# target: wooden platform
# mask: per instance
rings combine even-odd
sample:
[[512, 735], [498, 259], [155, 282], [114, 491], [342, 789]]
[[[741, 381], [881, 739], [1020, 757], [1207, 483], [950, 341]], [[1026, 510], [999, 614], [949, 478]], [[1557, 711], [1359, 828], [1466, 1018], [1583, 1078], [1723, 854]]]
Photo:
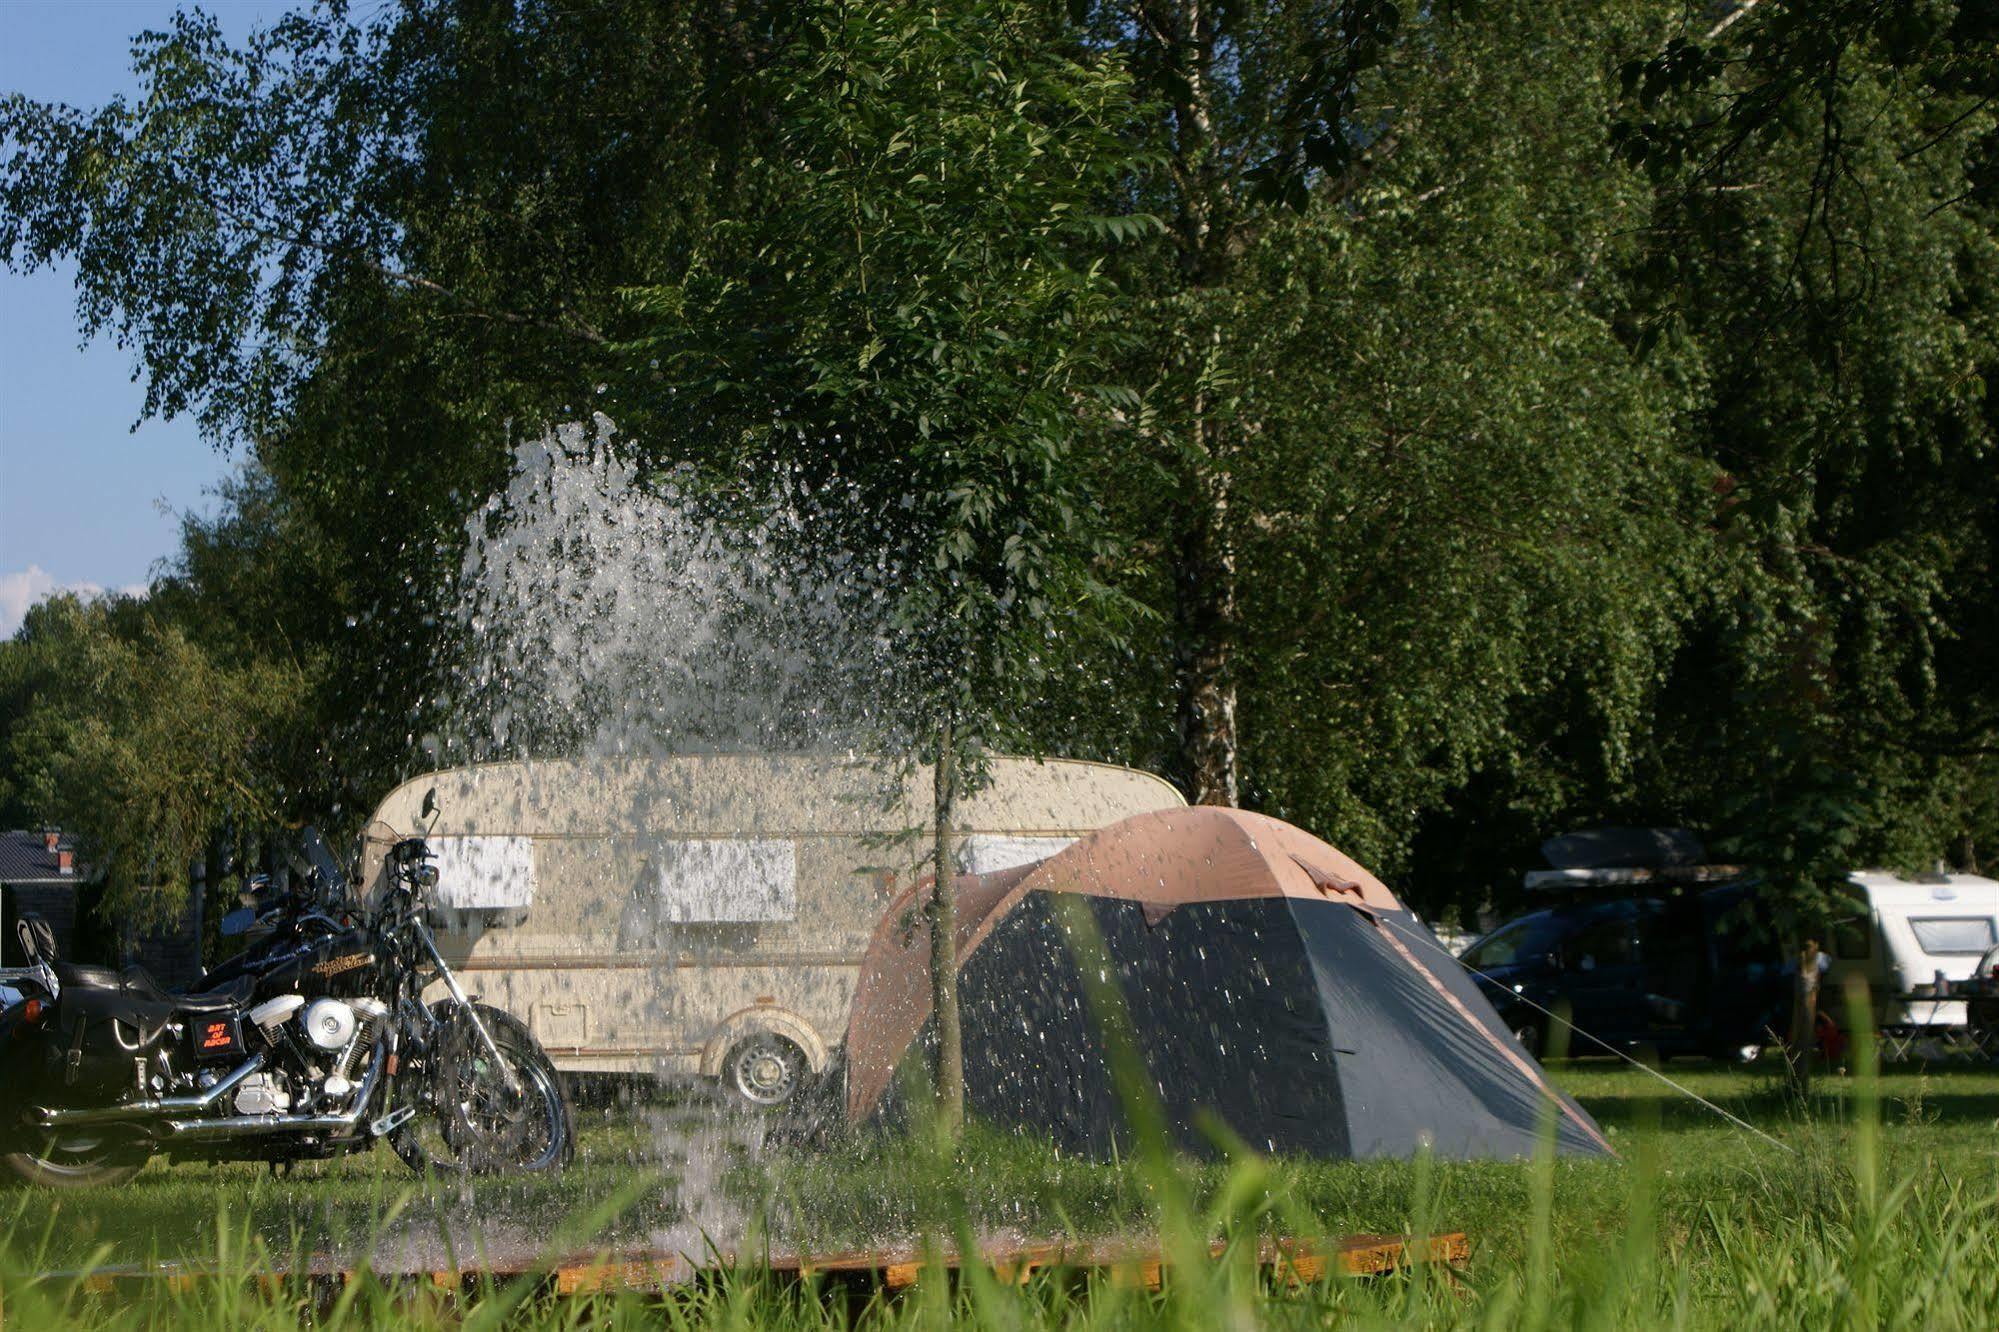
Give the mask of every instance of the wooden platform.
[[[1335, 1275], [1347, 1277], [1381, 1275], [1416, 1262], [1456, 1263], [1469, 1257], [1469, 1242], [1462, 1232], [1432, 1237], [1426, 1245], [1395, 1236], [1357, 1235], [1326, 1245], [1267, 1240], [1259, 1246], [1256, 1263], [1276, 1280], [1305, 1285]], [[1156, 1246], [1116, 1243], [1052, 1242], [981, 1251], [977, 1258], [1002, 1282], [1024, 1283], [1039, 1272], [1061, 1270], [1104, 1276], [1116, 1283], [1159, 1288], [1171, 1266]], [[772, 1255], [764, 1269], [780, 1276], [861, 1279], [895, 1292], [917, 1283], [927, 1266], [920, 1250], [895, 1249], [794, 1256]], [[550, 1273], [556, 1290], [568, 1292], [612, 1288], [659, 1288], [699, 1277], [705, 1269], [678, 1257], [617, 1260], [559, 1266]], [[963, 1265], [962, 1255], [947, 1250], [941, 1257], [946, 1270], [955, 1271]], [[1219, 1242], [1210, 1248], [1210, 1258], [1221, 1259], [1227, 1248]], [[440, 1273], [438, 1277], [449, 1283], [452, 1274]]]
[[[798, 1281], [813, 1280], [896, 1293], [917, 1283], [931, 1267], [922, 1250], [904, 1248], [748, 1257], [722, 1252], [701, 1261], [679, 1253], [649, 1252], [579, 1256], [551, 1264], [537, 1263], [458, 1270], [370, 1274], [386, 1284], [416, 1281], [459, 1294], [482, 1283], [538, 1278], [547, 1290], [559, 1294], [617, 1291], [664, 1293], [730, 1272], [761, 1272]], [[1434, 1235], [1426, 1243], [1399, 1236], [1357, 1235], [1321, 1244], [1280, 1240], [1262, 1242], [1256, 1254], [1256, 1263], [1273, 1282], [1304, 1285], [1335, 1277], [1377, 1276], [1419, 1263], [1457, 1264], [1469, 1257], [1470, 1245], [1463, 1232]], [[1157, 1247], [1125, 1242], [1052, 1241], [983, 1250], [975, 1257], [1000, 1281], [1022, 1284], [1043, 1272], [1064, 1272], [1157, 1290], [1170, 1275], [1172, 1265]], [[86, 1273], [49, 1273], [47, 1280], [80, 1280], [84, 1289], [102, 1294], [156, 1282], [183, 1289], [214, 1278], [216, 1273], [199, 1269], [164, 1266], [102, 1268]], [[295, 1271], [259, 1273], [251, 1280], [268, 1288], [300, 1281], [315, 1286], [345, 1286], [361, 1273], [329, 1263], [312, 1263]], [[940, 1256], [944, 1271], [957, 1272], [963, 1265], [963, 1256], [948, 1250]], [[1217, 1242], [1209, 1255], [1218, 1261], [1228, 1250]]]

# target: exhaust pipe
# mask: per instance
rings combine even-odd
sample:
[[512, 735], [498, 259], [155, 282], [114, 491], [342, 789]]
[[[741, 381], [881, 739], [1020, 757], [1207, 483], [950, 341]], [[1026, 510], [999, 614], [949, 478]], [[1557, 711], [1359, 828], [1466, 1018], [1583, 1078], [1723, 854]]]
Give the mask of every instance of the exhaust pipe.
[[56, 1108], [36, 1107], [32, 1113], [37, 1126], [45, 1129], [82, 1125], [142, 1120], [165, 1114], [198, 1113], [212, 1108], [246, 1079], [263, 1067], [263, 1052], [255, 1052], [241, 1065], [197, 1096], [154, 1099], [108, 1107], [86, 1108]]
[[171, 1136], [178, 1138], [346, 1130], [358, 1126], [365, 1116], [385, 1063], [388, 1041], [378, 1043], [366, 1073], [349, 1110], [339, 1114], [238, 1116], [167, 1121], [165, 1127]]

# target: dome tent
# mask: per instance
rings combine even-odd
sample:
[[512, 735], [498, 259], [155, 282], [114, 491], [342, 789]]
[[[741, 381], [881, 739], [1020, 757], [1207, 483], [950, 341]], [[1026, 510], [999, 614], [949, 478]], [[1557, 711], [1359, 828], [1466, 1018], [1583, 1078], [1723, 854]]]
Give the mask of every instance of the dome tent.
[[[1556, 1150], [1576, 1155], [1612, 1154], [1589, 1115], [1552, 1086], [1459, 967], [1381, 882], [1328, 844], [1282, 821], [1237, 810], [1200, 807], [1139, 815], [1109, 826], [1036, 864], [956, 880], [958, 960], [968, 1109], [974, 1117], [1051, 1140], [1063, 1150], [1101, 1157], [1128, 1145], [1128, 1129], [1054, 899], [1071, 894], [1090, 910], [1170, 1131], [1183, 1148], [1208, 1149], [1202, 1117], [1211, 1113], [1256, 1150], [1334, 1158], [1404, 1157], [1426, 1146], [1448, 1159], [1529, 1155], [1552, 1112]], [[904, 1118], [902, 1065], [926, 1059], [931, 1031], [928, 933], [919, 920], [927, 882], [910, 887], [884, 912], [863, 963], [845, 1044], [844, 1118], [851, 1126]]]

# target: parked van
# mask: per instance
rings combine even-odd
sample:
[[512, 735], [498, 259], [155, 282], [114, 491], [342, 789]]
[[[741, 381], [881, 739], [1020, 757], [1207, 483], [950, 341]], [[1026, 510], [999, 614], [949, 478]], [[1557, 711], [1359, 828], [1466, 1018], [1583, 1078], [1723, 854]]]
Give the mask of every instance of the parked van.
[[1826, 981], [1837, 988], [1850, 974], [1864, 978], [1872, 995], [1879, 1028], [1953, 1028], [1967, 1024], [1966, 1003], [1931, 998], [1937, 978], [1959, 982], [1975, 975], [1981, 956], [1999, 944], [1999, 881], [1975, 875], [1941, 873], [1910, 879], [1882, 870], [1864, 870], [1849, 876], [1866, 908], [1834, 925], [1826, 951], [1833, 957]]
[[[1663, 1056], [1702, 1055], [1733, 1060], [1751, 1060], [1788, 1013], [1791, 985], [1772, 946], [1751, 938], [1740, 923], [1747, 888], [1726, 867], [1703, 876], [1701, 868], [1684, 875], [1648, 870], [1592, 871], [1602, 882], [1591, 886], [1571, 870], [1563, 900], [1506, 922], [1465, 949], [1460, 959], [1523, 1045], [1540, 1058], [1554, 1035], [1544, 1009], [1558, 1013], [1575, 1026], [1564, 1042], [1570, 1054], [1590, 1055], [1643, 1046]], [[1564, 871], [1529, 874], [1529, 886], [1554, 887], [1534, 880]]]
[[[779, 1103], [825, 1066], [844, 1029], [861, 959], [883, 909], [920, 869], [931, 818], [932, 774], [919, 767], [904, 780], [898, 801], [885, 801], [882, 769], [871, 760], [720, 754], [654, 759], [500, 762], [433, 772], [397, 787], [375, 813], [364, 850], [364, 882], [375, 883], [383, 853], [396, 836], [416, 830], [425, 793], [435, 788], [440, 816], [429, 840], [439, 857], [438, 944], [469, 989], [526, 1020], [559, 1069], [575, 1073], [686, 1073], [722, 1078], [726, 1089], [752, 1103]], [[1066, 760], [996, 759], [989, 786], [960, 804], [960, 872], [986, 872], [1041, 859], [1091, 831], [1130, 815], [1185, 804], [1176, 790], [1158, 777], [1117, 766]]]
[[[1577, 866], [1528, 872], [1524, 886], [1550, 895], [1550, 906], [1509, 920], [1467, 948], [1460, 957], [1524, 1044], [1539, 1055], [1549, 1034], [1543, 1007], [1565, 1014], [1578, 1030], [1570, 1048], [1578, 1054], [1645, 1045], [1665, 1055], [1698, 1053], [1750, 1058], [1759, 1042], [1787, 1027], [1795, 980], [1780, 942], [1753, 939], [1740, 923], [1753, 883], [1737, 866], [1669, 865]], [[1859, 975], [1869, 987], [1877, 1029], [1904, 1037], [1960, 1027], [1968, 1021], [1965, 1001], [1932, 997], [1937, 979], [1960, 982], [1977, 974], [1982, 956], [1999, 945], [1999, 881], [1966, 874], [1907, 879], [1870, 869], [1849, 876], [1866, 909], [1833, 923], [1821, 945], [1831, 961], [1822, 980], [1823, 1010], [1844, 1025], [1841, 994], [1847, 975]]]

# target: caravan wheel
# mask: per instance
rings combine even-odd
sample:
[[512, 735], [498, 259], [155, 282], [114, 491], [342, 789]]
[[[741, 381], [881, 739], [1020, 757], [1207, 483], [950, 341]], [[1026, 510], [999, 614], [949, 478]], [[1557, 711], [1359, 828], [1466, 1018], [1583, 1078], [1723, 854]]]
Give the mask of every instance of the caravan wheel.
[[794, 1097], [804, 1082], [809, 1070], [805, 1054], [797, 1045], [773, 1033], [760, 1032], [735, 1045], [725, 1058], [722, 1071], [723, 1084], [734, 1099], [759, 1110], [783, 1105]]

